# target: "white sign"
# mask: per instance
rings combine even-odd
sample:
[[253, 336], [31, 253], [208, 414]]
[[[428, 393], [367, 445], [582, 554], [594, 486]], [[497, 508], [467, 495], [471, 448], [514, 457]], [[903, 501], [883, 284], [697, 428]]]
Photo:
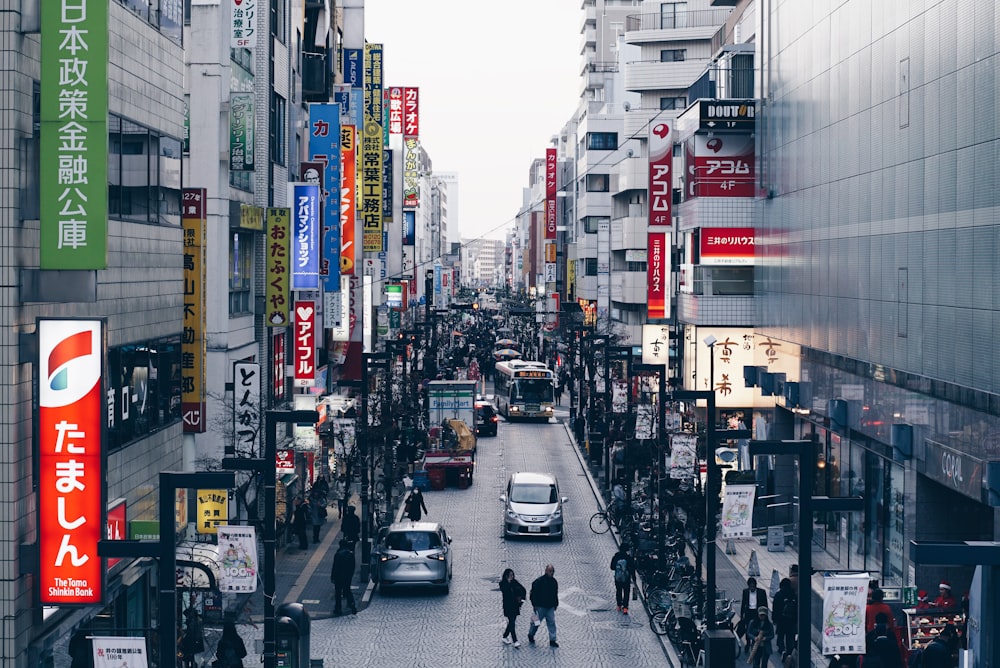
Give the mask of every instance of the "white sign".
[[234, 49], [253, 49], [256, 44], [256, 36], [258, 20], [257, 13], [257, 0], [230, 0], [231, 38], [230, 46]]
[[649, 440], [654, 439], [657, 420], [656, 410], [656, 406], [652, 404], [638, 404], [636, 408], [636, 415], [635, 438], [641, 440]]
[[696, 436], [688, 434], [675, 434], [670, 438], [671, 446], [670, 478], [684, 480], [691, 479], [695, 476], [696, 453]]
[[261, 364], [237, 361], [234, 365], [234, 376], [233, 380], [234, 394], [234, 445], [237, 452], [246, 453], [261, 453], [261, 423], [262, 409], [261, 386]]
[[217, 530], [220, 573], [219, 582], [220, 593], [244, 593], [255, 592], [258, 572], [258, 558], [255, 526], [218, 525]]
[[91, 636], [94, 659], [94, 668], [148, 668], [148, 663], [145, 637], [107, 637]]
[[667, 365], [669, 358], [669, 340], [671, 327], [667, 325], [656, 325], [644, 324], [642, 330], [642, 363], [649, 365]]
[[726, 486], [722, 509], [721, 534], [722, 538], [733, 538], [752, 537], [752, 522], [756, 485], [740, 485], [730, 484]]
[[331, 431], [334, 442], [334, 451], [336, 455], [343, 457], [349, 456], [354, 451], [355, 438], [356, 430], [354, 418], [332, 418], [331, 423]]
[[866, 650], [865, 614], [870, 577], [866, 574], [830, 575], [824, 578], [823, 611], [821, 625], [822, 646], [821, 650], [824, 655], [841, 654], [864, 654]]

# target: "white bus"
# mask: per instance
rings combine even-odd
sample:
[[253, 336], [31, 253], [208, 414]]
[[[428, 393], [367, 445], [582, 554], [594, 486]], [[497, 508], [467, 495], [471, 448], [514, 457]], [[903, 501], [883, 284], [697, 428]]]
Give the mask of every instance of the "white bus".
[[553, 371], [539, 361], [508, 360], [495, 363], [494, 392], [498, 411], [509, 420], [522, 419], [546, 420], [554, 416], [554, 391], [555, 377]]

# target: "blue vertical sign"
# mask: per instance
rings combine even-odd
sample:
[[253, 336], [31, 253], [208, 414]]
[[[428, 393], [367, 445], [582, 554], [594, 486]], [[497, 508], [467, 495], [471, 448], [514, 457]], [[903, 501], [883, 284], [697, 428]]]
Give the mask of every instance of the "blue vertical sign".
[[432, 304], [435, 308], [439, 308], [443, 304], [442, 285], [442, 266], [439, 264], [434, 264], [434, 292]]
[[326, 165], [324, 172], [324, 227], [322, 239], [322, 253], [326, 270], [323, 276], [323, 289], [328, 292], [340, 292], [340, 254], [341, 246], [340, 213], [341, 190], [340, 105], [335, 103], [312, 103], [310, 107], [310, 121], [309, 154], [312, 160], [323, 160]]
[[354, 88], [363, 88], [363, 49], [344, 49], [344, 82]]
[[320, 187], [316, 184], [293, 183], [292, 188], [291, 215], [292, 219], [291, 260], [291, 290], [319, 290], [319, 257], [318, 238], [320, 195]]

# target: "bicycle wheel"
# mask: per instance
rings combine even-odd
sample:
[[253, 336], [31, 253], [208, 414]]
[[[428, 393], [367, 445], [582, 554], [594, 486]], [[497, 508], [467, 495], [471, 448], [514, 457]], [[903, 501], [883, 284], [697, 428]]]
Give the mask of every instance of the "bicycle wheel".
[[649, 623], [651, 630], [657, 635], [662, 636], [667, 634], [669, 629], [668, 622], [668, 613], [664, 610], [660, 610], [650, 616]]
[[672, 604], [669, 590], [658, 588], [651, 588], [646, 594], [647, 603], [651, 608], [662, 609], [666, 609], [670, 608]]
[[610, 526], [607, 514], [601, 511], [599, 511], [590, 517], [590, 527], [593, 532], [597, 534], [604, 534], [609, 530]]

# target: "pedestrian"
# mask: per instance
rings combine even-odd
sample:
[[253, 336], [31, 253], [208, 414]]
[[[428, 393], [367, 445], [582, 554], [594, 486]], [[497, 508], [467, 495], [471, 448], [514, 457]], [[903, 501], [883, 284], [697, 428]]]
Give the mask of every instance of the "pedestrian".
[[738, 629], [742, 628], [742, 633], [737, 633], [744, 638], [745, 650], [749, 653], [753, 639], [747, 632], [747, 627], [749, 623], [757, 614], [757, 610], [761, 607], [768, 607], [766, 594], [763, 590], [757, 587], [757, 580], [753, 577], [747, 578], [747, 587], [743, 589], [741, 601], [740, 614], [740, 621], [737, 627]]
[[243, 658], [247, 656], [247, 651], [244, 642], [237, 632], [234, 621], [226, 621], [216, 649], [216, 660], [212, 663], [213, 668], [243, 668]]
[[937, 637], [927, 644], [922, 651], [921, 657], [922, 661], [921, 668], [952, 668], [955, 664], [953, 660], [953, 652], [958, 641], [957, 627], [953, 624], [947, 624]]
[[331, 581], [334, 585], [334, 597], [335, 601], [334, 612], [336, 616], [342, 615], [342, 601], [346, 601], [352, 614], [357, 615], [356, 605], [351, 589], [355, 567], [355, 559], [353, 545], [348, 539], [342, 539], [339, 544], [339, 548], [335, 554], [331, 572]]
[[422, 494], [419, 488], [414, 487], [407, 499], [404, 506], [406, 516], [413, 521], [418, 521], [422, 518], [422, 513], [428, 513]]
[[360, 518], [355, 513], [355, 507], [352, 505], [347, 505], [341, 526], [344, 539], [347, 540], [353, 544], [357, 542], [360, 534], [361, 526]]
[[556, 405], [561, 405], [561, 400], [564, 389], [562, 383], [556, 384], [554, 395], [555, 393], [555, 399]]
[[330, 503], [335, 506], [337, 510], [338, 518], [342, 518], [344, 510], [344, 494], [345, 482], [343, 476], [335, 477], [328, 493], [328, 498]]
[[516, 579], [513, 569], [508, 568], [503, 571], [499, 587], [502, 594], [502, 605], [503, 615], [508, 621], [502, 636], [502, 641], [506, 644], [512, 644], [516, 648], [520, 648], [521, 645], [517, 638], [515, 623], [520, 611], [521, 606], [527, 595], [526, 591], [522, 584]]
[[297, 496], [295, 503], [295, 510], [293, 516], [292, 528], [299, 541], [299, 549], [308, 549], [307, 528], [311, 523], [311, 509], [308, 500]]
[[309, 503], [310, 509], [310, 521], [312, 526], [313, 544], [318, 544], [320, 541], [320, 532], [322, 524], [326, 522], [327, 512], [325, 505], [320, 502], [314, 500]]
[[554, 567], [551, 563], [545, 566], [543, 575], [534, 580], [531, 586], [530, 600], [534, 610], [528, 634], [528, 640], [530, 644], [534, 644], [536, 631], [544, 620], [548, 631], [550, 647], [558, 648], [555, 612], [559, 604], [558, 589], [558, 583], [554, 576]]
[[749, 637], [753, 638], [753, 642], [747, 662], [752, 664], [754, 668], [765, 668], [769, 662], [769, 658], [772, 653], [771, 639], [775, 637], [775, 628], [768, 616], [768, 608], [762, 605], [757, 611], [757, 617], [749, 621], [747, 625], [747, 632]]
[[895, 633], [889, 627], [890, 616], [884, 612], [878, 612], [875, 616], [875, 623], [873, 629], [866, 634], [866, 653], [862, 663], [865, 668], [903, 668], [903, 660]]
[[778, 650], [782, 655], [782, 660], [795, 649], [795, 640], [797, 631], [798, 613], [797, 595], [792, 586], [791, 578], [783, 578], [779, 584], [779, 589], [774, 598], [772, 606], [774, 617], [773, 622], [776, 633]]
[[182, 657], [182, 665], [186, 668], [193, 668], [196, 662], [195, 655], [204, 652], [204, 631], [202, 621], [196, 608], [190, 607], [185, 610], [183, 614], [186, 619], [186, 625], [179, 646]]
[[611, 569], [614, 573], [614, 579], [616, 594], [617, 611], [628, 615], [628, 607], [631, 590], [631, 584], [635, 574], [635, 563], [633, 558], [629, 553], [629, 544], [623, 543], [611, 560]]
[[893, 611], [884, 601], [884, 592], [879, 588], [874, 588], [871, 593], [871, 600], [866, 606], [866, 633], [871, 632], [875, 627], [877, 622], [876, 619], [879, 614], [884, 614], [887, 618], [887, 625], [891, 632], [895, 627], [895, 620]]

